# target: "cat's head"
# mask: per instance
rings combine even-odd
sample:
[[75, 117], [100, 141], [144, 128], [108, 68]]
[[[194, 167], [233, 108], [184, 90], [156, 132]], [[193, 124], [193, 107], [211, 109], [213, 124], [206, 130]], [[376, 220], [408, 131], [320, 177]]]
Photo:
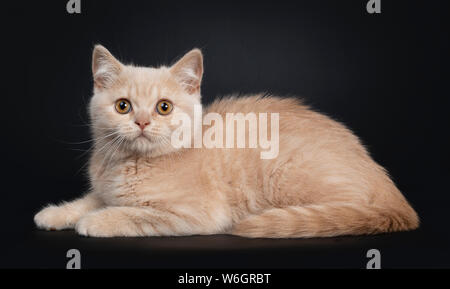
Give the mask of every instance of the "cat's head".
[[171, 133], [181, 125], [171, 123], [172, 118], [180, 114], [187, 114], [193, 119], [194, 105], [200, 105], [200, 87], [203, 71], [203, 59], [201, 51], [196, 49], [189, 52], [173, 65], [169, 67], [164, 66], [156, 68], [131, 66], [122, 64], [103, 46], [97, 45], [94, 49], [92, 59], [92, 69], [94, 81], [94, 94], [90, 103], [90, 113], [93, 135], [97, 150], [103, 150], [107, 151], [116, 150], [127, 153], [152, 155], [153, 156], [164, 154], [175, 150], [171, 144]]

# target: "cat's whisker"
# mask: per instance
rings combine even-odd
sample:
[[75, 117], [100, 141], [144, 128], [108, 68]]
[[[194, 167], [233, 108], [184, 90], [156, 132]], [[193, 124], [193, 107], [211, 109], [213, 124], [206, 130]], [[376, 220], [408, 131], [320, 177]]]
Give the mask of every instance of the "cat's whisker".
[[[122, 141], [126, 138], [125, 137], [121, 135], [114, 139], [114, 142], [108, 147], [109, 151], [109, 153], [107, 152], [106, 151], [105, 156], [102, 162], [101, 168], [102, 167], [107, 168], [113, 155]], [[103, 165], [105, 165], [105, 161], [107, 161], [106, 166]]]
[[[104, 169], [103, 170], [107, 168], [103, 166], [105, 165], [104, 164], [110, 153], [109, 153], [107, 149], [106, 152], [105, 152], [102, 160], [101, 163], [100, 167]], [[108, 148], [109, 150], [114, 145], [119, 138], [115, 138], [114, 140], [109, 143]]]
[[123, 142], [124, 142], [125, 138], [123, 135], [120, 140], [118, 142], [114, 149], [112, 154], [110, 156], [107, 165], [106, 163], [106, 167], [110, 167], [109, 166], [112, 160], [114, 160], [114, 158], [113, 158], [117, 151], [120, 147]]
[[73, 124], [69, 126], [76, 127], [86, 127], [93, 128], [104, 129], [108, 130], [106, 129], [111, 129], [111, 127], [103, 126], [99, 126], [92, 123], [85, 123], [81, 124]]
[[93, 144], [88, 150], [86, 150], [77, 157], [77, 159], [79, 159], [88, 153], [93, 150], [94, 146]]
[[78, 175], [89, 163], [89, 161], [86, 161], [80, 168], [80, 170], [79, 168], [75, 174], [76, 175]]
[[85, 152], [89, 151], [90, 149], [87, 150], [74, 148], [70, 148], [69, 150], [74, 151], [79, 151], [84, 153]]
[[117, 139], [121, 137], [121, 135], [116, 135], [113, 139], [109, 141], [96, 151], [99, 153], [101, 152], [106, 148], [110, 147]]
[[[116, 137], [109, 141], [99, 150], [97, 151], [99, 152], [105, 148], [107, 147], [111, 147], [114, 142], [120, 137], [118, 136], [116, 136]], [[95, 148], [95, 144], [94, 146], [92, 146], [86, 151], [79, 156], [77, 157], [80, 158], [87, 153], [91, 151]], [[89, 162], [88, 160], [76, 173], [77, 176], [81, 170], [86, 167]]]
[[[95, 145], [96, 144], [92, 145], [88, 150], [86, 150], [81, 154], [77, 157], [78, 159], [82, 157], [94, 149]], [[104, 139], [113, 135], [115, 135], [115, 133], [113, 134], [111, 134], [102, 138], [100, 138], [100, 140]], [[100, 141], [97, 139], [93, 139], [95, 140], [91, 140], [95, 142]]]
[[107, 135], [100, 137], [87, 140], [76, 142], [69, 142], [61, 140], [57, 140], [60, 142], [65, 143], [63, 144], [76, 145], [84, 144], [88, 143], [97, 142], [106, 138], [114, 135], [120, 133], [118, 132], [114, 132]]

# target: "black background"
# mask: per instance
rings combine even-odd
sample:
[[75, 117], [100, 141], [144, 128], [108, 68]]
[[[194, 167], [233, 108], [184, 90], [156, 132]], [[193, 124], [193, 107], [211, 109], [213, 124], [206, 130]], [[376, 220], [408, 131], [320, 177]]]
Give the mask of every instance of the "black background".
[[[450, 231], [448, 211], [449, 196], [448, 79], [449, 56], [448, 5], [443, 1], [382, 1], [382, 14], [368, 15], [365, 0], [341, 1], [328, 0], [282, 1], [118, 1], [82, 0], [82, 13], [70, 15], [66, 12], [66, 1], [38, 1], [2, 6], [4, 64], [2, 113], [2, 226], [0, 267], [65, 267], [67, 249], [74, 248], [81, 250], [83, 267], [220, 268], [244, 268], [365, 267], [367, 249], [381, 249], [383, 267], [450, 267]], [[215, 97], [232, 93], [245, 94], [266, 91], [274, 94], [300, 96], [316, 109], [348, 125], [364, 142], [375, 160], [387, 168], [398, 186], [420, 215], [423, 225], [418, 231], [372, 236], [344, 237], [323, 239], [253, 240], [224, 235], [168, 238], [124, 238], [100, 239], [79, 237], [72, 231], [46, 232], [35, 229], [32, 217], [43, 205], [79, 197], [88, 186], [84, 166], [88, 157], [89, 143], [72, 144], [89, 139], [87, 103], [92, 93], [91, 52], [95, 43], [102, 43], [121, 61], [146, 66], [169, 64], [194, 47], [202, 48], [205, 59], [205, 73], [202, 87], [203, 103], [210, 103]]]

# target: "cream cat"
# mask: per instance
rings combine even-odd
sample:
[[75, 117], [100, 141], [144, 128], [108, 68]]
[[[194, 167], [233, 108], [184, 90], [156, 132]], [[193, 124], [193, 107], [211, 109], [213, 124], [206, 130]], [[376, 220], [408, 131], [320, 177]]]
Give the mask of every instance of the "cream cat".
[[200, 105], [200, 87], [203, 71], [202, 53], [197, 49], [192, 50], [171, 67], [149, 68], [124, 65], [117, 60], [103, 47], [98, 45], [93, 52], [94, 95], [89, 106], [92, 125], [92, 132], [95, 142], [89, 168], [91, 190], [82, 198], [56, 206], [50, 205], [38, 213], [34, 219], [39, 228], [59, 230], [73, 228], [81, 235], [100, 237], [127, 236], [163, 236], [205, 234], [231, 234], [249, 237], [285, 238], [290, 237], [323, 237], [341, 235], [371, 234], [414, 229], [419, 225], [418, 217], [382, 167], [373, 161], [357, 137], [341, 124], [308, 108], [295, 99], [255, 96], [221, 99], [203, 109], [203, 113], [215, 112], [225, 117], [225, 113], [279, 113], [279, 155], [272, 159], [260, 159], [260, 149], [174, 148], [170, 142], [170, 136], [177, 127], [170, 120], [180, 114], [192, 115], [194, 105]]

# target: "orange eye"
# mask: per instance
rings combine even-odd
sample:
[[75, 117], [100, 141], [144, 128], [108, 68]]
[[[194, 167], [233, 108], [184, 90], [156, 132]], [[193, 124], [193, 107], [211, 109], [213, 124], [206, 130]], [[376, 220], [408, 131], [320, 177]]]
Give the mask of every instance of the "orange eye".
[[173, 108], [173, 104], [170, 101], [166, 100], [161, 100], [157, 103], [156, 108], [157, 112], [162, 115], [167, 115], [171, 112]]
[[130, 112], [131, 110], [131, 104], [128, 100], [124, 99], [120, 99], [116, 101], [115, 106], [116, 111], [121, 114], [126, 114]]

